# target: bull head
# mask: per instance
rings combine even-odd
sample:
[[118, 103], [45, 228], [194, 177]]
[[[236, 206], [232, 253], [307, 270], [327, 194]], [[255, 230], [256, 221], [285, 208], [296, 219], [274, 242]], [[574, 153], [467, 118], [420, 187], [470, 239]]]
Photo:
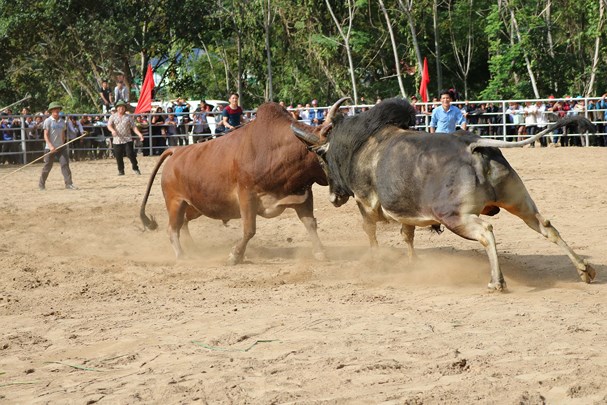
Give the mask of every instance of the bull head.
[[328, 169], [326, 154], [330, 146], [327, 135], [333, 127], [332, 121], [339, 108], [344, 101], [349, 99], [349, 97], [345, 97], [338, 100], [329, 110], [326, 116], [325, 121], [322, 127], [316, 131], [311, 130], [313, 127], [302, 127], [292, 124], [291, 128], [295, 135], [307, 146], [309, 150], [317, 154], [322, 168], [326, 175], [329, 183], [330, 195], [329, 199], [332, 204], [338, 207], [344, 204], [349, 199], [349, 195], [339, 195], [334, 192], [333, 181]]

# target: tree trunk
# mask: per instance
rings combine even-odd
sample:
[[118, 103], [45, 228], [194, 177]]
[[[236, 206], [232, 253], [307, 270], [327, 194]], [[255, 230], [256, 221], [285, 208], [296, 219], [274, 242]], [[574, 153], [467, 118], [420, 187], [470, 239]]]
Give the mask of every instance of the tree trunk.
[[[242, 30], [244, 19], [244, 2], [237, 2], [237, 14], [233, 16], [233, 20], [236, 36], [237, 58], [237, 83], [236, 81], [237, 90], [236, 91], [240, 98], [240, 104], [242, 105], [247, 101], [244, 99], [243, 88], [243, 50], [242, 52], [243, 44], [243, 34]], [[228, 85], [228, 97], [231, 92], [229, 89], [229, 82]], [[226, 61], [227, 64], [227, 58]]]
[[399, 4], [403, 12], [405, 13], [410, 30], [411, 34], [411, 39], [413, 47], [415, 52], [418, 69], [418, 72], [422, 73], [423, 67], [423, 60], [417, 37], [417, 34], [412, 12], [413, 10], [413, 0], [407, 0], [405, 5], [402, 0], [399, 0]]
[[141, 64], [140, 68], [141, 76], [144, 77], [147, 70], [147, 65], [149, 61], [149, 56], [147, 50], [147, 37], [148, 21], [146, 20], [143, 24], [142, 31], [141, 60]]
[[440, 92], [443, 86], [442, 83], [442, 76], [441, 55], [439, 40], [438, 19], [438, 0], [434, 0], [433, 5], [433, 18], [434, 40], [436, 60], [436, 66], [437, 88], [437, 93], [441, 93]]
[[[540, 98], [539, 90], [538, 89], [536, 80], [527, 51], [523, 49], [524, 58], [531, 83], [534, 92], [535, 98]], [[514, 9], [509, 7], [512, 23], [513, 29], [519, 43], [521, 43], [522, 39], [514, 11]]]
[[[202, 47], [205, 53], [213, 79], [214, 84], [216, 93], [218, 94], [221, 92], [218, 81], [217, 74], [215, 70], [206, 45], [204, 42], [201, 42]], [[202, 89], [207, 91], [211, 89], [209, 89]], [[201, 38], [202, 39], [200, 35], [199, 38]]]
[[402, 77], [400, 69], [400, 65], [396, 43], [390, 19], [384, 4], [383, 0], [379, 0], [379, 3], [385, 18], [388, 29], [390, 35], [393, 53], [398, 81], [402, 97], [407, 97], [405, 89], [403, 84]]
[[[552, 20], [551, 16], [552, 0], [547, 0], [545, 9], [544, 10], [544, 17], [546, 24], [547, 29], [546, 40], [548, 47], [548, 53], [551, 57], [553, 64], [555, 60], [554, 45], [552, 34]], [[558, 81], [552, 78], [552, 88], [558, 92]]]
[[329, 0], [326, 0], [326, 4], [335, 23], [340, 35], [344, 42], [348, 59], [351, 80], [353, 95], [353, 101], [356, 105], [358, 101], [356, 81], [355, 79], [354, 68], [350, 46], [349, 41], [353, 23], [353, 18], [356, 11], [356, 7], [352, 4], [352, 0], [348, 0], [348, 11], [349, 15], [348, 20], [348, 28], [347, 33], [344, 34], [340, 24], [335, 15], [332, 8]]
[[267, 94], [265, 98], [266, 101], [273, 101], [273, 97], [272, 68], [272, 64], [270, 44], [271, 30], [271, 0], [267, 0], [267, 8], [266, 13], [264, 17], [265, 39], [266, 50], [267, 58], [267, 68], [268, 72], [267, 89]]
[[599, 17], [596, 37], [595, 42], [595, 47], [593, 60], [590, 78], [588, 85], [585, 91], [585, 96], [591, 96], [594, 92], [596, 74], [598, 66], [600, 54], [600, 48], [601, 36], [603, 32], [604, 25], [605, 3], [607, 3], [607, 0], [599, 0]]
[[[451, 6], [451, 2], [450, 0], [448, 5], [449, 15], [449, 19], [452, 23], [449, 26], [452, 46], [455, 60], [459, 70], [458, 76], [462, 79], [464, 86], [464, 96], [466, 100], [468, 97], [468, 87], [467, 80], [470, 70], [472, 59], [472, 52], [474, 44], [474, 39], [472, 33], [472, 28], [471, 24], [468, 24], [468, 30], [466, 38], [466, 44], [461, 48], [459, 47], [457, 39], [453, 29], [453, 23], [457, 19], [452, 15]], [[472, 0], [469, 0], [469, 12], [472, 10], [473, 4]], [[472, 22], [472, 17], [469, 13], [468, 20]]]

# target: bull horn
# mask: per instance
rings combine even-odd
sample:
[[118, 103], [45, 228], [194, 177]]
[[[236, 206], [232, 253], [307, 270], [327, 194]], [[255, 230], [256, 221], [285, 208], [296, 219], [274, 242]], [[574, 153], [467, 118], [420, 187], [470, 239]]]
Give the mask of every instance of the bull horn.
[[337, 112], [342, 103], [352, 98], [348, 97], [343, 97], [334, 103], [332, 107], [329, 110], [325, 118], [325, 124], [330, 124], [332, 120]]
[[305, 143], [309, 145], [317, 145], [320, 143], [320, 139], [314, 134], [306, 131], [298, 127], [293, 124], [291, 124], [291, 128], [295, 135], [301, 140]]

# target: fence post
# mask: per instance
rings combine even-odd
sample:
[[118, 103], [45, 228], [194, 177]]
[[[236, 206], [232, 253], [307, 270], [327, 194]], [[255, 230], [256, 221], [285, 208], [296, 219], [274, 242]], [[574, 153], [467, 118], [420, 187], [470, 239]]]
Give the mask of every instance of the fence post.
[[27, 146], [26, 139], [25, 122], [25, 118], [26, 117], [22, 116], [20, 117], [21, 123], [21, 145], [23, 153], [23, 160], [22, 160], [24, 164], [27, 164]]
[[153, 140], [152, 125], [151, 121], [152, 117], [152, 113], [148, 113], [148, 123], [149, 131], [148, 129], [149, 145], [148, 143], [149, 151], [149, 156], [153, 156]]
[[505, 101], [501, 101], [502, 107], [502, 122], [503, 140], [506, 141], [507, 141], [507, 132], [506, 105]]

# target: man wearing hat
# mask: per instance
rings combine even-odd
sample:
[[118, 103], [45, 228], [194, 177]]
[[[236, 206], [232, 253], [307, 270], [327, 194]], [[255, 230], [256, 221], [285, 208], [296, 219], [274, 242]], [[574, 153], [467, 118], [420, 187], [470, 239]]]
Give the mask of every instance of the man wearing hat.
[[60, 103], [56, 102], [49, 103], [48, 110], [51, 115], [43, 122], [44, 138], [46, 143], [45, 150], [44, 164], [39, 182], [39, 190], [45, 190], [45, 184], [54, 162], [57, 157], [59, 161], [65, 184], [65, 188], [73, 190], [78, 188], [72, 182], [71, 171], [69, 165], [69, 158], [67, 148], [61, 147], [66, 141], [66, 122], [60, 116], [60, 112], [63, 107]]
[[131, 133], [132, 129], [139, 137], [141, 141], [145, 140], [132, 117], [126, 114], [127, 103], [121, 100], [115, 104], [116, 112], [109, 118], [107, 128], [112, 134], [113, 138], [112, 140], [114, 155], [116, 159], [118, 168], [118, 176], [124, 175], [124, 163], [123, 159], [126, 154], [131, 162], [133, 171], [138, 175], [141, 174], [139, 169]]

